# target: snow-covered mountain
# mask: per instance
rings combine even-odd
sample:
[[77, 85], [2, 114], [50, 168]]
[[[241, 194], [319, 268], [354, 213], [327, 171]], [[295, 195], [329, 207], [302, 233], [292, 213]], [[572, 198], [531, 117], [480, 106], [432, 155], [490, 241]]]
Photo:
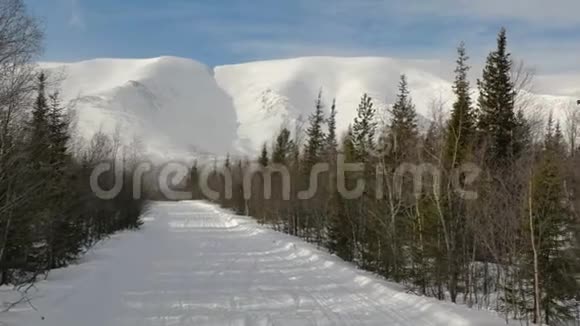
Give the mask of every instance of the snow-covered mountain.
[[52, 75], [62, 80], [61, 88], [66, 101], [72, 101], [72, 107], [77, 111], [78, 127], [82, 136], [89, 137], [97, 131], [113, 134], [118, 132], [123, 143], [130, 144], [135, 138], [151, 153], [160, 156], [179, 156], [183, 154], [211, 152], [224, 153], [232, 150], [237, 137], [236, 111], [229, 95], [216, 84], [211, 68], [192, 60], [170, 57], [162, 57], [151, 59], [130, 60], [124, 59], [100, 59], [68, 64], [44, 64]]
[[[129, 143], [135, 138], [141, 142], [149, 152], [165, 157], [193, 153], [250, 153], [256, 151], [265, 142], [269, 142], [283, 124], [293, 129], [297, 121], [305, 120], [313, 109], [314, 101], [321, 89], [327, 108], [334, 97], [337, 102], [339, 131], [345, 130], [354, 117], [362, 93], [368, 93], [375, 101], [375, 105], [382, 113], [394, 100], [400, 75], [406, 73], [417, 110], [425, 121], [433, 116], [433, 109], [440, 106], [447, 112], [453, 100], [451, 81], [441, 73], [441, 62], [370, 57], [360, 58], [312, 57], [246, 63], [212, 68], [190, 59], [171, 57], [161, 57], [150, 59], [99, 59], [68, 64], [46, 63], [43, 67], [62, 79], [63, 96], [78, 111], [79, 129], [87, 137], [100, 130], [109, 133], [119, 132], [124, 142]], [[531, 95], [532, 109], [554, 110], [556, 117], [565, 118], [564, 111], [574, 104], [574, 97], [550, 95]]]

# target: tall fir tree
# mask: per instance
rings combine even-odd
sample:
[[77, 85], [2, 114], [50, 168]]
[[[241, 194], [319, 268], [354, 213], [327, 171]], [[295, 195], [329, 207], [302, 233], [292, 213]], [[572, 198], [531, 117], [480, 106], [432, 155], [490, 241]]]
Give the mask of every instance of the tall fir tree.
[[[336, 207], [331, 213], [328, 220], [327, 241], [327, 245], [330, 251], [343, 259], [347, 261], [352, 261], [354, 257], [354, 242], [353, 235], [355, 234], [355, 230], [349, 217], [349, 202], [339, 195], [336, 199], [335, 203]], [[353, 126], [349, 125], [347, 131], [342, 140], [340, 148], [340, 154], [344, 156], [344, 162], [355, 162], [357, 158], [352, 127]], [[345, 175], [345, 184], [349, 183], [349, 176]]]
[[28, 150], [36, 169], [38, 169], [42, 163], [48, 163], [48, 157], [46, 156], [50, 141], [49, 118], [49, 109], [46, 91], [47, 83], [47, 78], [46, 73], [42, 72], [38, 75], [37, 80], [36, 89], [37, 93], [32, 112], [32, 118], [28, 125], [29, 130]]
[[[361, 177], [367, 181], [372, 180], [374, 169], [373, 163], [377, 159], [374, 155], [375, 145], [375, 136], [377, 123], [375, 119], [376, 111], [371, 98], [366, 94], [364, 94], [359, 105], [352, 129], [352, 141], [356, 157], [356, 162], [364, 164], [364, 171]], [[370, 246], [376, 244], [374, 240], [376, 233], [375, 220], [367, 215], [368, 208], [372, 202], [371, 194], [374, 184], [368, 181], [365, 185], [364, 190], [358, 201], [353, 205], [354, 207], [358, 226], [354, 228], [357, 239], [365, 239], [365, 241], [354, 241], [356, 250], [355, 255], [361, 262], [362, 266], [375, 269], [376, 265], [374, 259], [374, 250]]]
[[497, 49], [488, 55], [482, 78], [478, 82], [479, 94], [478, 107], [478, 129], [480, 133], [480, 138], [489, 150], [488, 162], [500, 165], [504, 165], [511, 159], [517, 156], [518, 149], [515, 145], [516, 121], [516, 115], [514, 110], [516, 94], [511, 76], [512, 61], [511, 56], [507, 49], [507, 41], [506, 30], [502, 27], [497, 38]]
[[309, 173], [311, 167], [320, 161], [324, 147], [325, 135], [323, 129], [323, 124], [325, 120], [324, 113], [324, 105], [322, 101], [322, 91], [320, 91], [315, 104], [315, 111], [309, 116], [309, 126], [306, 132], [307, 137], [308, 137], [304, 152], [305, 168], [307, 173]]
[[279, 164], [288, 164], [290, 157], [294, 150], [294, 143], [290, 136], [291, 135], [290, 131], [286, 128], [282, 128], [276, 139], [276, 141], [273, 149], [272, 158], [272, 163]]
[[68, 144], [70, 137], [69, 120], [61, 103], [59, 92], [48, 95], [48, 111], [47, 116], [49, 145], [47, 149], [49, 162], [50, 178], [48, 182], [50, 197], [49, 205], [52, 216], [50, 220], [50, 229], [47, 241], [48, 247], [48, 268], [63, 267], [81, 252], [82, 233], [78, 231], [82, 224], [81, 220], [73, 214], [63, 213], [70, 211], [70, 207], [77, 204], [69, 201], [77, 195], [70, 192], [67, 186], [70, 182], [70, 166], [73, 158], [68, 151]]
[[375, 118], [376, 111], [373, 105], [372, 98], [365, 94], [364, 94], [358, 107], [357, 111], [357, 115], [354, 120], [354, 124], [352, 126], [352, 141], [356, 154], [356, 159], [360, 162], [368, 162], [370, 153], [374, 148], [374, 141], [376, 126], [377, 125]]
[[445, 245], [442, 249], [445, 253], [445, 257], [436, 257], [437, 263], [448, 274], [447, 285], [452, 302], [457, 301], [459, 277], [464, 274], [465, 261], [461, 259], [465, 249], [466, 225], [466, 213], [465, 201], [454, 191], [452, 178], [453, 170], [465, 162], [469, 157], [475, 137], [475, 119], [473, 114], [469, 83], [467, 74], [470, 68], [467, 64], [468, 58], [463, 41], [458, 48], [458, 57], [455, 71], [456, 75], [453, 90], [456, 96], [450, 119], [447, 126], [443, 164], [446, 171], [445, 180], [445, 185], [442, 190], [444, 195], [436, 200], [441, 206], [440, 228], [445, 232]]
[[70, 137], [70, 121], [61, 102], [59, 93], [55, 92], [49, 96], [48, 112], [47, 117], [49, 136], [51, 159], [51, 163], [55, 172], [60, 173], [65, 169], [65, 165], [70, 161], [70, 155], [68, 152], [68, 145]]
[[334, 99], [332, 103], [329, 116], [327, 120], [328, 133], [327, 133], [325, 141], [325, 150], [326, 154], [330, 157], [334, 157], [338, 149], [338, 144], [336, 132], [336, 117], [337, 113], [336, 108], [336, 100]]
[[455, 71], [456, 74], [453, 89], [456, 97], [448, 124], [445, 154], [445, 164], [447, 168], [454, 168], [461, 164], [468, 154], [473, 141], [475, 124], [475, 118], [472, 111], [472, 103], [470, 85], [467, 74], [470, 69], [467, 63], [469, 58], [466, 53], [465, 44], [462, 42], [457, 50], [458, 55], [457, 64]]
[[392, 110], [392, 118], [388, 132], [389, 145], [391, 146], [391, 156], [395, 159], [395, 163], [401, 163], [400, 161], [406, 153], [412, 153], [412, 149], [417, 143], [418, 138], [417, 119], [416, 110], [411, 98], [406, 75], [401, 75], [399, 85], [399, 90], [396, 101], [393, 105]]

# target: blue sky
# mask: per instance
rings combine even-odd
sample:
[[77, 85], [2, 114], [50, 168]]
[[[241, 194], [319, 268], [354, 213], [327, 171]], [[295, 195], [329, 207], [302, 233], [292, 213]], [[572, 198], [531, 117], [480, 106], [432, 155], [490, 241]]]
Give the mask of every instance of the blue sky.
[[498, 28], [503, 25], [508, 28], [513, 52], [542, 73], [580, 72], [580, 0], [399, 0], [130, 0], [25, 0], [31, 12], [42, 19], [46, 30], [45, 61], [74, 61], [99, 57], [124, 57], [135, 58], [171, 55], [193, 58], [211, 66], [248, 61], [309, 55], [382, 56], [453, 60], [455, 47], [461, 40], [465, 41], [474, 60], [481, 62], [493, 44]]

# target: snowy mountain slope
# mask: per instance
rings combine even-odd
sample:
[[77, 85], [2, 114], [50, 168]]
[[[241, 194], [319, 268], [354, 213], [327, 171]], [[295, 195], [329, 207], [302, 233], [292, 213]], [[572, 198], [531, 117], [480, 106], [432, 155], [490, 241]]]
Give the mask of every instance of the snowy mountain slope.
[[[204, 202], [154, 203], [146, 217], [142, 232], [118, 234], [89, 252], [80, 264], [51, 272], [47, 280], [38, 283], [29, 293], [31, 305], [24, 301], [2, 316], [2, 325], [55, 326], [115, 326], [128, 325], [151, 326], [172, 325], [187, 326], [220, 325], [269, 326], [338, 325], [461, 326], [481, 326], [504, 325], [505, 321], [492, 312], [471, 310], [466, 307], [406, 293], [401, 286], [383, 280], [298, 239], [269, 229], [248, 218], [237, 216]], [[6, 288], [0, 288], [0, 301], [7, 301], [15, 294]]]
[[[215, 67], [213, 71], [202, 64], [188, 59], [169, 57], [148, 59], [100, 59], [70, 64], [44, 64], [46, 68], [63, 77], [62, 87], [68, 100], [74, 100], [80, 117], [80, 127], [87, 136], [101, 129], [111, 133], [119, 124], [126, 143], [136, 136], [152, 152], [164, 157], [171, 153], [210, 152], [217, 154], [234, 153], [254, 153], [265, 142], [269, 142], [283, 124], [293, 129], [298, 119], [305, 121], [313, 109], [318, 92], [322, 90], [327, 111], [333, 98], [337, 100], [339, 131], [344, 131], [354, 118], [360, 98], [365, 91], [372, 97], [383, 121], [389, 119], [385, 109], [395, 100], [400, 74], [406, 74], [417, 110], [424, 125], [433, 116], [433, 107], [441, 107], [448, 113], [453, 100], [451, 81], [441, 75], [440, 62], [370, 57], [357, 58], [313, 57], [255, 62]], [[574, 107], [574, 98], [568, 96], [530, 95], [530, 110], [546, 116], [552, 109], [557, 119], [565, 119], [565, 108]]]
[[317, 94], [321, 89], [328, 112], [332, 98], [336, 98], [338, 114], [337, 128], [343, 132], [355, 116], [357, 107], [363, 94], [368, 93], [375, 101], [375, 105], [379, 110], [395, 100], [400, 74], [406, 73], [413, 93], [413, 97], [422, 116], [431, 117], [429, 110], [432, 101], [442, 97], [450, 97], [451, 87], [448, 82], [428, 72], [417, 68], [418, 62], [385, 58], [354, 58], [309, 57], [293, 59], [259, 62], [225, 66], [215, 68], [216, 81], [233, 98], [240, 124], [239, 137], [251, 139], [253, 148], [259, 148], [262, 142], [270, 141], [270, 135], [263, 132], [259, 126], [265, 126], [269, 130], [277, 131], [282, 123], [291, 123], [301, 116], [305, 119], [311, 114]]
[[[395, 100], [401, 74], [406, 74], [420, 122], [425, 128], [437, 109], [442, 108], [444, 114], [450, 112], [454, 97], [452, 90], [452, 82], [439, 75], [441, 70], [435, 66], [441, 63], [418, 60], [406, 60], [372, 57], [347, 58], [327, 57], [306, 57], [302, 58], [257, 62], [215, 67], [215, 75], [217, 82], [233, 99], [238, 115], [240, 126], [238, 133], [240, 137], [249, 139], [252, 150], [259, 148], [263, 142], [271, 141], [271, 131], [277, 131], [282, 124], [292, 125], [295, 120], [301, 117], [305, 119], [312, 113], [318, 92], [322, 90], [327, 112], [334, 97], [337, 102], [337, 128], [343, 132], [353, 120], [362, 94], [367, 93], [373, 98], [375, 106], [383, 121], [389, 121], [388, 109]], [[564, 122], [567, 108], [576, 108], [575, 97], [527, 94], [520, 101], [525, 104], [529, 114], [546, 116], [553, 110], [554, 117]], [[473, 82], [474, 100], [477, 95]]]
[[148, 151], [161, 156], [191, 152], [213, 152], [224, 153], [232, 150], [236, 137], [236, 114], [230, 98], [216, 84], [211, 70], [204, 65], [192, 60], [170, 57], [134, 60], [122, 59], [100, 59], [70, 64], [49, 64], [44, 66], [55, 76], [62, 76], [63, 97], [68, 101], [73, 101], [79, 117], [79, 130], [87, 137], [100, 130], [112, 134], [118, 128], [125, 144], [137, 138], [147, 147]]

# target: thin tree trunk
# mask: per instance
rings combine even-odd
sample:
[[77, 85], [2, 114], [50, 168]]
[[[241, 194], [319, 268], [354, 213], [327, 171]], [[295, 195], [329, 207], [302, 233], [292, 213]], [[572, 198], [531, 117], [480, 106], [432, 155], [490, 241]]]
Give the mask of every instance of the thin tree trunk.
[[540, 322], [541, 318], [541, 309], [539, 281], [539, 271], [538, 254], [536, 245], [534, 224], [533, 219], [533, 202], [532, 204], [533, 188], [532, 181], [530, 181], [529, 190], [528, 203], [529, 201], [529, 217], [530, 237], [533, 254], [534, 276], [534, 318], [533, 322], [536, 323]]

